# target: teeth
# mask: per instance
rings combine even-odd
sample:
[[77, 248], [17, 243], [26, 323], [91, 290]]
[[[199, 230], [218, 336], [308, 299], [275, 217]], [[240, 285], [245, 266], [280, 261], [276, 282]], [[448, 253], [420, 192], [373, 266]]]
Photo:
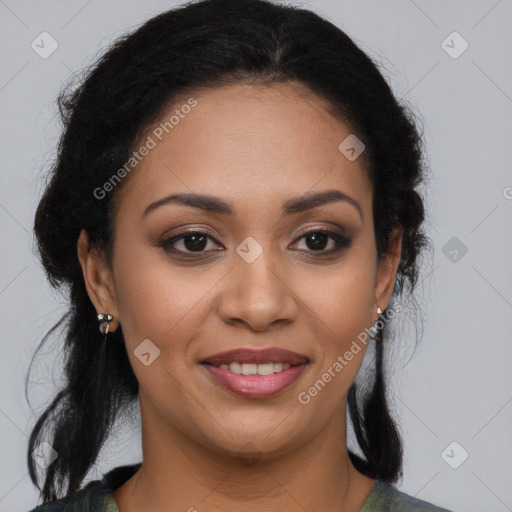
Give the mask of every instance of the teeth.
[[272, 363], [266, 363], [264, 364], [258, 364], [257, 367], [257, 373], [261, 375], [270, 375], [274, 373], [274, 364]]
[[242, 364], [241, 367], [241, 373], [244, 375], [253, 375], [257, 373], [258, 371], [258, 365], [256, 364]]
[[290, 368], [290, 363], [271, 363], [273, 362], [259, 364], [243, 363], [233, 362], [228, 365], [224, 364], [219, 365], [219, 368], [226, 370], [228, 369], [234, 373], [246, 375], [270, 375], [274, 373], [278, 373], [282, 371]]
[[235, 373], [239, 374], [243, 373], [242, 372], [241, 364], [234, 362], [229, 365], [229, 370]]

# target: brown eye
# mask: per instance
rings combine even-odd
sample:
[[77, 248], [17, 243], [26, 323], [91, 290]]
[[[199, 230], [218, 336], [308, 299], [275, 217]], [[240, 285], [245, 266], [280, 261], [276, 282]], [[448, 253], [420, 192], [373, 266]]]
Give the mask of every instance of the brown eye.
[[207, 245], [208, 237], [203, 234], [194, 233], [183, 237], [182, 236], [183, 244], [187, 251], [191, 251], [193, 252], [200, 251], [204, 250]]
[[350, 246], [351, 240], [342, 235], [331, 231], [314, 229], [316, 230], [311, 230], [303, 234], [298, 240], [305, 239], [305, 244], [307, 248], [306, 252], [316, 252], [328, 254], [334, 253]]
[[188, 231], [167, 239], [161, 242], [160, 245], [165, 251], [187, 255], [193, 253], [198, 253], [209, 252], [205, 250], [207, 248], [209, 239], [216, 242], [213, 238], [206, 233], [197, 231]]

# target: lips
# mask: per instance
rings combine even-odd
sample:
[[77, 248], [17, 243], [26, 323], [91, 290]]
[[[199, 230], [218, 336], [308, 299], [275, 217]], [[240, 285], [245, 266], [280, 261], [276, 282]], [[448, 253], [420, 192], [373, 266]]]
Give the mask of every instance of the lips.
[[307, 363], [309, 359], [305, 355], [284, 349], [274, 348], [261, 349], [263, 350], [237, 349], [215, 354], [204, 359], [202, 362], [216, 366], [223, 364], [229, 365], [234, 362], [244, 364], [286, 363], [290, 366]]
[[280, 393], [292, 385], [298, 378], [309, 362], [307, 356], [294, 352], [277, 348], [270, 348], [261, 350], [239, 349], [215, 354], [204, 359], [201, 363], [216, 383], [236, 394], [248, 398], [268, 398]]

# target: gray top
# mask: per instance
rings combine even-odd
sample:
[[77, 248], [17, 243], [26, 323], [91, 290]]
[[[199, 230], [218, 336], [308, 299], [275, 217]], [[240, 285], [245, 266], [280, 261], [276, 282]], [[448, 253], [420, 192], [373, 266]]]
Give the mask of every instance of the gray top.
[[[62, 499], [37, 506], [28, 512], [119, 512], [113, 497], [113, 491], [133, 476], [140, 467], [141, 463], [131, 465], [119, 466], [104, 475], [102, 479], [89, 482], [84, 488]], [[448, 510], [417, 499], [399, 491], [392, 485], [376, 479], [368, 497], [359, 512], [452, 512]]]

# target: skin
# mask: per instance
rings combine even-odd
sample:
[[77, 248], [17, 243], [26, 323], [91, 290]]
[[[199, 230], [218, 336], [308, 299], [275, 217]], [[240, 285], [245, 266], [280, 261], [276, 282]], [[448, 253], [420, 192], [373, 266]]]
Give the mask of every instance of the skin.
[[[394, 231], [390, 253], [378, 261], [375, 247], [371, 186], [361, 157], [350, 162], [337, 147], [352, 131], [346, 123], [328, 114], [325, 102], [300, 84], [290, 83], [269, 86], [236, 84], [192, 94], [199, 104], [137, 165], [119, 189], [112, 268], [107, 265], [104, 254], [89, 245], [86, 231], [81, 231], [77, 251], [88, 293], [98, 313], [109, 312], [115, 317], [109, 328], [114, 331], [121, 324], [129, 357], [140, 386], [139, 398], [142, 426], [143, 464], [138, 473], [113, 492], [120, 512], [185, 510], [210, 511], [359, 511], [375, 482], [357, 471], [348, 458], [346, 439], [346, 396], [363, 360], [365, 346], [306, 406], [299, 403], [297, 396], [315, 383], [351, 345], [359, 334], [378, 320], [377, 306], [384, 310], [390, 300], [400, 258], [401, 231]], [[237, 396], [217, 384], [198, 362], [215, 353], [240, 347], [259, 348], [276, 346], [305, 354], [311, 361], [292, 386], [272, 398], [254, 399]], [[142, 216], [149, 203], [176, 192], [216, 195], [232, 205], [235, 215], [206, 212], [190, 206], [168, 204]], [[335, 189], [358, 202], [361, 212], [347, 201], [335, 201], [307, 211], [282, 216], [282, 203], [303, 194]], [[190, 239], [177, 240], [173, 246], [192, 255], [188, 260], [161, 247], [158, 243], [192, 228], [214, 237], [196, 253]], [[329, 237], [319, 249], [303, 232], [321, 229], [350, 236], [351, 246], [321, 257], [337, 244]], [[264, 251], [253, 263], [247, 263], [235, 250], [247, 236], [254, 238]], [[160, 355], [147, 367], [133, 353], [146, 338], [160, 349]], [[185, 101], [177, 103], [161, 118], [165, 120]]]

